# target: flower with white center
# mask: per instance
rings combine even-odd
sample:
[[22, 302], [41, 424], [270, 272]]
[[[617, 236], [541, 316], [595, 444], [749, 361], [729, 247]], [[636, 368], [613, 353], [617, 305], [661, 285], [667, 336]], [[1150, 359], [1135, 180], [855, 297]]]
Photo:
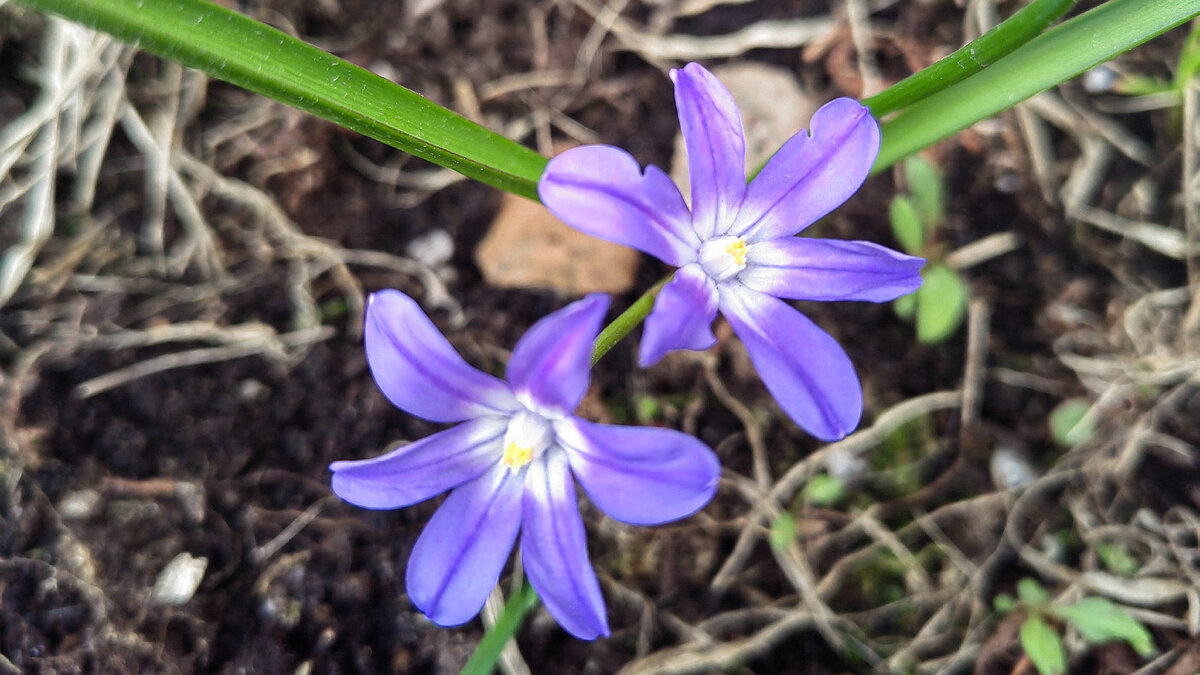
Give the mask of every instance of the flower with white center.
[[340, 498], [364, 508], [389, 509], [410, 505], [452, 490], [417, 540], [406, 573], [407, 592], [415, 605], [438, 625], [458, 625], [475, 617], [498, 580], [519, 533], [523, 570], [549, 611], [568, 632], [584, 640], [609, 635], [605, 605], [587, 554], [584, 528], [577, 506], [574, 483], [577, 479], [596, 506], [612, 518], [632, 524], [654, 525], [682, 518], [702, 508], [715, 495], [720, 469], [713, 451], [699, 441], [676, 430], [596, 424], [572, 415], [588, 388], [591, 348], [608, 306], [608, 297], [594, 294], [540, 320], [517, 343], [507, 368], [507, 382], [473, 368], [460, 357], [413, 300], [396, 290], [373, 293], [368, 304], [364, 338], [368, 364], [376, 383], [391, 402], [408, 413], [433, 421], [461, 424], [373, 459], [332, 463], [332, 488]]
[[556, 216], [581, 232], [633, 247], [680, 268], [662, 289], [645, 323], [638, 362], [644, 367], [655, 363], [668, 352], [679, 349], [706, 349], [716, 342], [710, 327], [719, 309], [742, 340], [764, 383], [788, 416], [815, 436], [827, 440], [841, 438], [858, 426], [863, 406], [861, 386], [849, 358], [834, 339], [781, 299], [889, 301], [918, 288], [923, 260], [869, 242], [803, 238], [793, 236], [849, 198], [862, 185], [879, 151], [880, 127], [864, 106], [848, 97], [834, 100], [813, 114], [811, 134], [801, 131], [787, 141], [748, 185], [745, 176], [745, 144], [738, 110], [729, 92], [712, 74], [696, 63], [671, 72], [689, 166], [692, 202], [690, 210], [678, 188], [662, 170], [650, 165], [642, 172], [632, 155], [613, 146], [595, 145], [570, 149], [550, 161], [539, 183], [539, 197]]

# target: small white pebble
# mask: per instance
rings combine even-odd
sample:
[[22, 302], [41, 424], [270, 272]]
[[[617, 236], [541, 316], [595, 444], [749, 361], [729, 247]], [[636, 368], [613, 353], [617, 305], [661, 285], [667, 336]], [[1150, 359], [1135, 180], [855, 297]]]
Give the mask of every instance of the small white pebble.
[[186, 603], [193, 597], [204, 576], [208, 562], [207, 557], [195, 557], [183, 551], [170, 561], [158, 576], [153, 587], [151, 596], [154, 601], [163, 605], [178, 606]]
[[449, 262], [454, 253], [454, 240], [445, 230], [436, 229], [416, 238], [410, 242], [406, 248], [406, 255], [425, 264], [431, 268], [437, 268]]
[[75, 491], [64, 496], [58, 505], [58, 512], [63, 519], [70, 520], [81, 520], [89, 518], [97, 512], [102, 500], [102, 496], [98, 491], [90, 489]]
[[993, 453], [990, 462], [990, 472], [994, 483], [999, 487], [1006, 490], [1022, 490], [1034, 482], [1038, 478], [1038, 473], [1023, 453], [1009, 446], [999, 445]]
[[384, 60], [377, 60], [368, 65], [368, 69], [373, 73], [391, 81], [396, 82], [401, 80], [401, 75], [397, 69], [390, 63]]
[[1084, 88], [1088, 93], [1105, 93], [1111, 91], [1119, 76], [1113, 69], [1103, 65], [1099, 65], [1085, 72], [1082, 79]]
[[247, 378], [238, 383], [236, 392], [239, 399], [245, 402], [253, 402], [262, 400], [268, 396], [270, 392], [267, 386], [259, 380], [252, 378]]
[[995, 188], [1000, 192], [1007, 194], [1012, 194], [1017, 192], [1022, 186], [1022, 180], [1018, 175], [1011, 173], [1003, 173], [996, 177], [994, 183]]
[[862, 478], [868, 467], [867, 461], [856, 453], [835, 448], [828, 456], [826, 460], [826, 468], [830, 475], [845, 484], [850, 485]]

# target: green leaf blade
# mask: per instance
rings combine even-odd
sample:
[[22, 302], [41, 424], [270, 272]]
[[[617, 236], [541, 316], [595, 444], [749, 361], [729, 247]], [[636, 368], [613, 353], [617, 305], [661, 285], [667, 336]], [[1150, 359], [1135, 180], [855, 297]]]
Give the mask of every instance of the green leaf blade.
[[896, 117], [882, 124], [882, 145], [872, 172], [878, 172], [907, 156], [981, 120], [1075, 76], [1187, 21], [1200, 13], [1200, 4], [1180, 0], [1110, 0], [1087, 12], [1062, 23], [1024, 44], [986, 68], [908, 107]]
[[1078, 0], [1035, 0], [988, 32], [929, 67], [910, 76], [863, 102], [879, 117], [909, 105], [973, 75], [1038, 35], [1075, 5]]
[[547, 161], [544, 157], [394, 83], [262, 23], [205, 0], [26, 0], [26, 4], [111, 34], [142, 49], [297, 108], [490, 185], [537, 200], [536, 185]]

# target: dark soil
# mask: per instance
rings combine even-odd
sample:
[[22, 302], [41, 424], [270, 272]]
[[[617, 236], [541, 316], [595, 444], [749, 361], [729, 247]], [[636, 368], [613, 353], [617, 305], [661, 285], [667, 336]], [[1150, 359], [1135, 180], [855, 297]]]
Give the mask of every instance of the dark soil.
[[[55, 348], [23, 377], [6, 379], [0, 475], [0, 653], [20, 672], [456, 673], [483, 633], [478, 621], [456, 629], [438, 629], [413, 609], [405, 594], [403, 572], [411, 547], [439, 501], [387, 513], [356, 509], [330, 496], [328, 463], [372, 456], [397, 441], [419, 438], [440, 428], [395, 410], [374, 387], [349, 316], [331, 312], [336, 336], [317, 343], [296, 363], [249, 357], [169, 370], [84, 399], [75, 388], [89, 379], [176, 349], [167, 345], [115, 350]], [[1046, 204], [1030, 174], [1020, 136], [969, 134], [936, 147], [931, 155], [949, 180], [948, 250], [1002, 231], [1020, 235], [1021, 249], [969, 270], [973, 293], [991, 306], [989, 366], [1034, 374], [1054, 385], [1044, 393], [988, 379], [980, 424], [962, 429], [956, 412], [940, 412], [908, 432], [920, 440], [921, 453], [874, 462], [855, 504], [881, 503], [880, 521], [899, 530], [921, 509], [996, 490], [987, 467], [992, 446], [1013, 442], [1044, 466], [1057, 455], [1044, 420], [1061, 398], [1085, 392], [1071, 371], [1055, 359], [1051, 343], [1066, 330], [1046, 313], [1071, 288], [1075, 306], [1103, 318], [1120, 291], [1119, 273], [1087, 253], [1099, 235], [1073, 230], [1058, 208]], [[493, 371], [528, 325], [568, 301], [551, 293], [497, 289], [484, 283], [471, 257], [499, 203], [499, 193], [478, 184], [460, 182], [409, 208], [395, 207], [394, 189], [364, 178], [346, 162], [348, 148], [379, 163], [397, 160], [396, 152], [325, 123], [278, 109], [275, 140], [245, 153], [201, 148], [201, 133], [262, 102], [215, 81], [180, 142], [233, 177], [254, 182], [256, 167], [309, 147], [318, 159], [260, 182], [304, 233], [347, 247], [403, 254], [410, 241], [439, 228], [456, 243], [447, 286], [466, 314], [432, 313], [468, 361]], [[535, 673], [610, 673], [636, 658], [679, 643], [634, 598], [610, 592], [619, 583], [656, 609], [690, 622], [746, 606], [794, 607], [798, 598], [763, 543], [733, 590], [718, 597], [708, 585], [745, 526], [747, 505], [728, 485], [702, 516], [653, 530], [621, 527], [585, 506], [594, 563], [606, 586], [613, 637], [593, 643], [575, 641], [541, 613], [520, 632], [520, 651]], [[476, 85], [536, 68], [569, 70], [593, 20], [567, 3], [449, 0], [417, 19], [399, 2], [269, 0], [241, 8], [371, 68], [387, 63], [392, 78], [454, 108], [456, 79]], [[292, 317], [287, 260], [233, 255], [247, 283], [208, 300], [147, 311], [155, 290], [56, 293], [28, 288], [0, 314], [10, 374], [30, 350], [53, 341], [29, 317], [55, 311], [102, 332], [118, 327], [141, 328], [204, 317], [226, 326], [256, 320], [287, 332]], [[846, 347], [864, 382], [868, 424], [883, 410], [910, 397], [961, 386], [966, 331], [939, 346], [921, 346], [889, 307], [842, 303], [801, 307]], [[709, 392], [700, 361], [678, 357], [646, 373], [633, 369], [633, 340], [626, 340], [597, 367], [588, 404], [591, 416], [629, 422], [644, 396], [661, 403], [656, 423], [687, 426], [720, 452], [728, 472], [752, 474], [742, 423]], [[596, 57], [590, 83], [563, 112], [648, 163], [668, 166], [677, 123], [667, 77], [609, 39]], [[714, 349], [718, 372], [734, 397], [762, 418], [775, 477], [820, 446], [779, 415], [733, 337]], [[901, 3], [882, 15], [899, 32], [879, 50], [886, 75], [905, 75], [909, 57], [961, 41], [959, 11], [949, 4]], [[123, 245], [136, 257], [142, 175], [138, 153], [118, 131], [109, 150], [94, 211], [111, 218]], [[886, 215], [897, 186], [886, 171], [820, 226], [818, 235], [893, 243]], [[806, 628], [735, 672], [841, 672], [865, 667]], [[758, 19], [826, 15], [833, 7], [807, 0], [726, 6], [672, 27], [687, 34], [724, 34]], [[177, 607], [150, 601], [158, 573], [181, 551], [208, 558], [207, 572], [193, 599]], [[752, 51], [749, 58], [791, 67], [824, 99], [849, 93], [834, 55], [808, 64], [801, 49]], [[809, 549], [818, 578], [860, 542], [830, 537], [850, 513], [796, 505], [802, 521], [823, 528]], [[231, 252], [243, 250], [254, 216], [210, 196], [202, 202]], [[947, 534], [978, 564], [999, 548], [999, 522], [964, 522]], [[490, 119], [509, 120], [551, 101], [553, 88], [501, 98], [483, 107]], [[140, 55], [128, 75], [139, 106], [152, 106], [160, 62]], [[394, 286], [421, 298], [423, 285], [396, 272], [354, 268], [365, 291]], [[35, 54], [40, 21], [0, 41], [0, 64]], [[835, 607], [849, 617], [878, 605], [879, 595], [860, 585], [837, 593]], [[907, 490], [885, 471], [888, 460], [911, 463], [920, 491]], [[1000, 587], [1032, 573], [1009, 554], [994, 578]], [[872, 616], [868, 632], [903, 636], [920, 627]], [[321, 307], [335, 307], [341, 293], [331, 280], [313, 286]], [[16, 115], [24, 89], [0, 96], [0, 121]], [[541, 56], [533, 48], [533, 19], [545, 20], [550, 42]], [[656, 262], [642, 261], [639, 292], [665, 272]], [[649, 22], [654, 8], [631, 2], [625, 17]], [[1185, 270], [1174, 264], [1156, 287], [1181, 284]], [[1153, 506], [1159, 514], [1189, 499], [1181, 492]], [[987, 159], [1001, 153], [1019, 159], [1003, 165]], [[168, 235], [180, 237], [180, 224], [168, 216]], [[306, 526], [274, 543], [299, 518]], [[21, 78], [5, 66], [2, 86]], [[1149, 139], [1155, 114], [1141, 121]], [[618, 297], [614, 313], [636, 298]]]

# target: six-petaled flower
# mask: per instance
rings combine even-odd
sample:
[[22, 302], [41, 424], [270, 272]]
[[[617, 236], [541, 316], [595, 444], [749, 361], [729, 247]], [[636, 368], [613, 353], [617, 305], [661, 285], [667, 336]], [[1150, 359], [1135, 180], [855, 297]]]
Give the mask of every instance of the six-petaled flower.
[[436, 624], [457, 625], [476, 615], [497, 582], [519, 532], [523, 570], [551, 614], [567, 631], [584, 640], [609, 635], [604, 600], [588, 558], [583, 524], [576, 504], [575, 479], [604, 514], [638, 526], [658, 524], [682, 518], [702, 508], [716, 493], [719, 464], [709, 447], [682, 432], [659, 428], [640, 428], [593, 423], [572, 415], [589, 385], [589, 358], [609, 301], [604, 295], [588, 296], [537, 322], [516, 345], [507, 368], [507, 382], [471, 367], [460, 357], [413, 300], [396, 290], [372, 294], [367, 312], [364, 344], [371, 373], [385, 396], [403, 411], [432, 421], [462, 423], [374, 459], [333, 462], [332, 490], [344, 500], [366, 508], [389, 509], [413, 504], [452, 490], [417, 540], [408, 563], [405, 585], [412, 602]]
[[887, 301], [913, 291], [922, 283], [918, 272], [925, 261], [869, 242], [803, 238], [793, 236], [846, 200], [862, 185], [879, 151], [879, 126], [866, 108], [848, 97], [831, 101], [813, 115], [810, 134], [801, 131], [786, 142], [747, 186], [744, 163], [745, 146], [739, 113], [730, 94], [711, 73], [694, 63], [671, 73], [690, 172], [691, 209], [669, 176], [653, 165], [642, 172], [633, 156], [614, 146], [595, 145], [571, 149], [550, 161], [539, 183], [539, 195], [547, 207], [567, 224], [586, 233], [633, 247], [680, 268], [662, 289], [645, 323], [639, 358], [641, 366], [651, 366], [670, 350], [707, 348], [716, 342], [710, 327], [719, 309], [742, 340], [764, 383], [789, 417], [816, 437], [827, 440], [841, 438], [856, 427], [862, 415], [862, 391], [850, 359], [833, 338], [781, 299], [831, 301], [840, 300]]

